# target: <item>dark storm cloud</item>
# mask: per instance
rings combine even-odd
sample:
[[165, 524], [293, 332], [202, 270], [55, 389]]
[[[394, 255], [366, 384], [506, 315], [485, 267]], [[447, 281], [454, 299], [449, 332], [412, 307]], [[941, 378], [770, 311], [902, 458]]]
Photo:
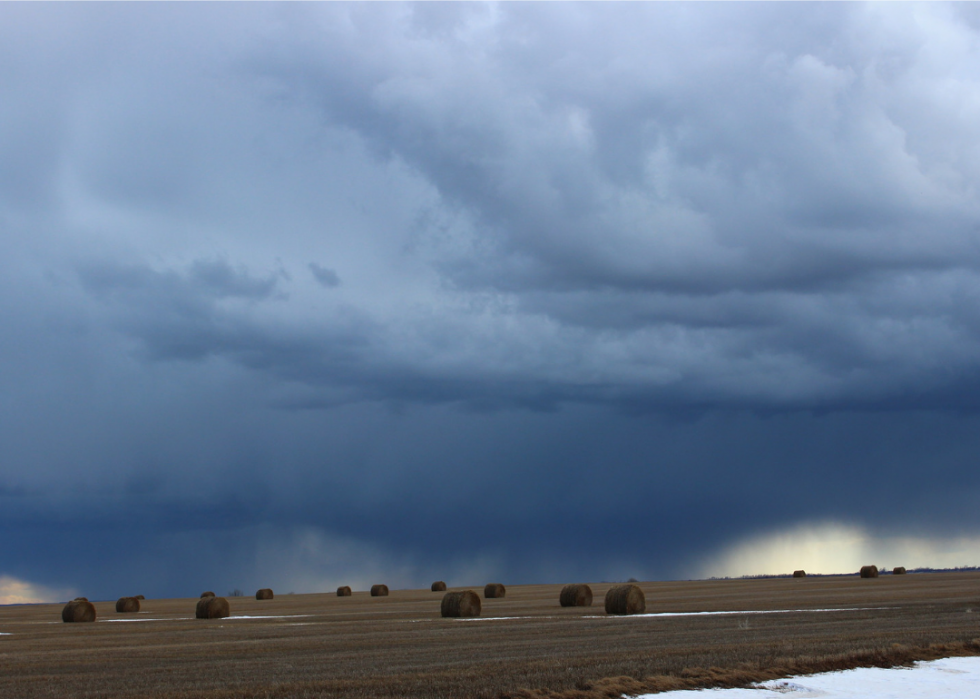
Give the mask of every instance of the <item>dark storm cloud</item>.
[[[967, 188], [929, 178], [929, 169], [951, 165], [947, 149], [963, 135], [935, 139], [935, 122], [923, 119], [920, 95], [912, 93], [914, 42], [884, 63], [858, 42], [821, 40], [820, 29], [833, 36], [865, 28], [861, 12], [834, 10], [800, 46], [789, 45], [778, 28], [795, 23], [802, 9], [784, 8], [757, 16], [732, 9], [700, 13], [701, 29], [713, 50], [675, 38], [662, 42], [677, 8], [627, 7], [613, 21], [622, 41], [611, 49], [591, 17], [560, 21], [547, 37], [524, 22], [525, 7], [502, 9], [488, 33], [495, 43], [438, 42], [383, 24], [354, 22], [354, 32], [283, 58], [279, 77], [329, 114], [384, 149], [420, 168], [446, 195], [474, 212], [487, 248], [454, 279], [512, 291], [542, 286], [566, 289], [606, 287], [709, 295], [732, 290], [817, 289], [881, 272], [976, 264], [975, 232], [977, 209]], [[399, 62], [384, 66], [367, 54], [381, 36]], [[942, 220], [941, 246], [924, 239]], [[354, 54], [357, 71], [331, 70]], [[878, 245], [883, 234], [898, 245]]]
[[[259, 279], [254, 277], [245, 269], [234, 269], [226, 261], [218, 260], [204, 261], [194, 261], [185, 273], [167, 272], [157, 272], [147, 267], [91, 267], [81, 270], [81, 279], [84, 287], [98, 296], [121, 295], [131, 296], [145, 294], [170, 298], [195, 299], [205, 299], [238, 298], [254, 300], [264, 300], [274, 292], [277, 280], [274, 276]], [[144, 305], [143, 301], [137, 299], [136, 304]]]
[[183, 273], [173, 271], [159, 272], [143, 266], [90, 266], [80, 270], [80, 280], [83, 288], [109, 306], [122, 306], [122, 325], [125, 330], [142, 338], [150, 356], [158, 359], [201, 358], [210, 354], [244, 349], [249, 344], [235, 341], [247, 332], [227, 319], [228, 312], [221, 308], [222, 300], [237, 300], [253, 303], [267, 299], [274, 293], [278, 279], [273, 275], [263, 278], [256, 278], [243, 269], [234, 269], [226, 261], [196, 261]]
[[[704, 12], [663, 6], [633, 6], [597, 19], [593, 13], [569, 12], [545, 36], [532, 7], [478, 7], [465, 11], [396, 12], [381, 18], [345, 6], [323, 14], [317, 24], [293, 22], [300, 49], [274, 49], [259, 70], [372, 143], [383, 157], [403, 159], [424, 173], [447, 203], [460, 207], [472, 230], [458, 231], [462, 239], [435, 249], [435, 267], [460, 293], [502, 294], [517, 316], [557, 323], [556, 352], [574, 352], [608, 332], [628, 367], [600, 390], [626, 393], [639, 382], [653, 396], [799, 405], [863, 401], [862, 396], [938, 390], [950, 363], [974, 372], [963, 346], [976, 347], [975, 296], [979, 210], [968, 184], [978, 172], [955, 152], [976, 127], [943, 111], [948, 95], [933, 95], [921, 47], [927, 25], [911, 11], [890, 18], [910, 34], [880, 50], [869, 48], [865, 35], [881, 17], [874, 9], [776, 7], [756, 14], [727, 8]], [[697, 21], [703, 44], [677, 38], [672, 22]], [[674, 379], [648, 381], [643, 363], [659, 365]], [[596, 23], [614, 26], [621, 41], [610, 47]], [[969, 78], [949, 55], [933, 57], [948, 71]], [[774, 376], [783, 389], [776, 392], [759, 385], [758, 371]], [[930, 29], [955, 35], [963, 28], [952, 21]], [[690, 367], [677, 360], [694, 345], [699, 355]], [[743, 386], [720, 377], [749, 369]], [[575, 361], [564, 383], [588, 369]], [[953, 357], [934, 354], [936, 341], [953, 350]], [[485, 42], [459, 39], [469, 31]], [[380, 58], [370, 47], [386, 46]]]
[[320, 266], [316, 263], [310, 263], [309, 268], [314, 277], [319, 284], [325, 287], [330, 288], [336, 287], [340, 285], [340, 280], [337, 274], [334, 270]]
[[[422, 585], [437, 567], [467, 583], [500, 573], [525, 581], [685, 574], [702, 557], [740, 537], [803, 521], [838, 520], [973, 535], [977, 409], [980, 405], [980, 58], [975, 11], [954, 5], [441, 4], [331, 5], [4, 6], [0, 14], [0, 343], [0, 454], [3, 546], [12, 574], [56, 586], [80, 583], [110, 592], [107, 579], [159, 580], [159, 594], [194, 594], [210, 575], [229, 587], [257, 584], [261, 565], [308, 590], [344, 572]], [[75, 532], [86, 534], [99, 554], [73, 569], [30, 552], [64, 547]], [[147, 546], [136, 564], [111, 544], [118, 531]], [[214, 560], [189, 552], [203, 536], [227, 552]]]

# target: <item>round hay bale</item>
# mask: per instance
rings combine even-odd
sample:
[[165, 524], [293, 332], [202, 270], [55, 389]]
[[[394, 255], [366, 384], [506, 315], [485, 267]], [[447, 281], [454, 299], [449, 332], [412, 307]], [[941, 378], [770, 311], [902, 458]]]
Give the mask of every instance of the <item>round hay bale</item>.
[[626, 615], [643, 613], [645, 609], [645, 596], [640, 587], [634, 584], [616, 585], [608, 590], [605, 597], [605, 610], [607, 614]]
[[62, 621], [66, 623], [96, 622], [96, 611], [94, 605], [86, 599], [76, 599], [67, 603], [62, 612]]
[[195, 617], [199, 619], [208, 618], [208, 609], [210, 602], [215, 597], [202, 595], [202, 596], [198, 601], [196, 605]]
[[135, 597], [121, 597], [116, 601], [115, 609], [117, 613], [135, 613], [140, 611], [140, 600]]
[[860, 578], [876, 578], [879, 576], [879, 572], [877, 566], [873, 565], [868, 566], [863, 566], [860, 570]]
[[893, 575], [905, 575], [907, 572], [905, 567], [899, 566], [900, 567], [896, 567], [892, 570]]
[[337, 596], [340, 597], [352, 596], [352, 592], [350, 586], [342, 586], [337, 588]]
[[272, 589], [264, 588], [260, 589], [256, 592], [256, 600], [270, 600], [274, 599], [274, 594]]
[[222, 597], [209, 596], [200, 598], [197, 603], [196, 614], [196, 618], [203, 619], [223, 618], [230, 616], [230, 607], [228, 601]]
[[87, 597], [77, 597], [73, 600], [76, 601], [89, 601]]
[[376, 584], [371, 587], [370, 594], [373, 597], [384, 596], [388, 596], [389, 590], [387, 586], [383, 584]]
[[805, 570], [797, 570], [793, 572], [793, 577], [796, 578], [805, 578], [806, 574]]
[[490, 583], [485, 586], [484, 593], [484, 597], [488, 599], [493, 598], [504, 598], [506, 594], [506, 589], [504, 585], [499, 583]]
[[446, 591], [447, 587], [445, 582], [441, 581], [437, 581], [432, 583], [431, 587], [431, 591], [434, 592]]
[[586, 584], [571, 584], [563, 587], [560, 594], [560, 605], [563, 607], [592, 606], [593, 600], [593, 594], [590, 586]]
[[215, 597], [215, 593], [212, 591], [206, 591], [201, 593], [200, 597], [202, 598], [209, 597]]
[[140, 595], [136, 595], [135, 598], [141, 601], [145, 600], [145, 596], [141, 594]]
[[444, 595], [441, 605], [441, 613], [442, 617], [476, 617], [481, 615], [481, 601], [479, 595], [470, 589], [465, 591], [449, 592]]

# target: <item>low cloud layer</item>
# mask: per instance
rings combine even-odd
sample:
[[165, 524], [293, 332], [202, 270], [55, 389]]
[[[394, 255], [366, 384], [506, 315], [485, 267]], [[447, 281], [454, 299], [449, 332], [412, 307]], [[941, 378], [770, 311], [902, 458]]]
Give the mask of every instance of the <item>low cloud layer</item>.
[[789, 529], [749, 538], [706, 560], [697, 572], [704, 577], [736, 577], [750, 575], [784, 575], [792, 571], [802, 569], [809, 573], [830, 574], [853, 574], [865, 565], [876, 565], [884, 572], [897, 567], [942, 568], [973, 567], [980, 558], [980, 536], [939, 538], [876, 535], [859, 526], [830, 523], [800, 525]]
[[[320, 5], [178, 6], [7, 6], [0, 14], [0, 363], [0, 497], [1, 549], [15, 576], [108, 591], [108, 575], [151, 583], [133, 567], [174, 571], [154, 594], [191, 593], [219, 568], [182, 550], [197, 535], [226, 542], [223, 579], [252, 580], [264, 545], [246, 534], [261, 528], [289, 541], [363, 542], [370, 566], [339, 553], [331, 570], [290, 560], [299, 587], [385, 573], [414, 585], [456, 570], [523, 581], [689, 575], [705, 552], [804, 521], [845, 521], [928, 538], [975, 536], [977, 413], [980, 382], [980, 42], [980, 18], [970, 5], [697, 5], [329, 4]], [[40, 554], [82, 531], [101, 553], [91, 562], [53, 562]], [[120, 529], [140, 533], [143, 550], [134, 560], [111, 545]]]

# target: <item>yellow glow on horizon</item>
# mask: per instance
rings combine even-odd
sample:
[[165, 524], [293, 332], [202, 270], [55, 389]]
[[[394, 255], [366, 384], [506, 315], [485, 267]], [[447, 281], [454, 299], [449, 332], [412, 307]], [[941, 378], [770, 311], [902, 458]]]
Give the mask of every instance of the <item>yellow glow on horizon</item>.
[[74, 593], [69, 590], [56, 590], [14, 578], [3, 574], [0, 578], [0, 605], [44, 603], [62, 601], [70, 598]]
[[899, 565], [910, 569], [922, 567], [943, 568], [975, 566], [980, 564], [980, 536], [947, 538], [902, 536], [876, 536], [855, 525], [826, 522], [798, 525], [790, 529], [767, 533], [742, 540], [702, 560], [697, 571], [698, 577], [732, 577], [787, 574], [800, 568], [810, 573], [828, 574], [855, 573], [861, 566], [874, 564], [886, 570]]

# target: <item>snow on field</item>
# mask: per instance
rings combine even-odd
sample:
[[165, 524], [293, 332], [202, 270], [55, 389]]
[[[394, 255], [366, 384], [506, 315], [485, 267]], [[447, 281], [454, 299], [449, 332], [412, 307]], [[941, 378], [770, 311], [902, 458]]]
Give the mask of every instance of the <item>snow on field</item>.
[[631, 619], [655, 617], [672, 617], [718, 615], [752, 615], [798, 613], [838, 612], [849, 611], [858, 611], [888, 609], [886, 607], [874, 607], [870, 608], [841, 608], [807, 609], [765, 610], [712, 611], [698, 612], [668, 612], [622, 615], [594, 615], [581, 617], [591, 619]]
[[542, 619], [551, 619], [557, 617], [549, 616], [540, 616], [536, 617], [532, 616], [513, 616], [511, 617], [467, 617], [455, 618], [454, 621], [463, 622], [497, 621], [506, 620], [519, 620]]
[[[171, 621], [175, 619], [150, 618], [121, 618], [117, 619], [97, 619], [98, 623], [134, 622], [168, 621]], [[185, 617], [188, 619], [191, 617]]]
[[258, 619], [271, 619], [294, 618], [302, 618], [314, 616], [310, 614], [292, 614], [290, 615], [255, 615], [251, 616], [247, 615], [235, 615], [226, 617], [222, 620]]
[[[100, 623], [113, 622], [141, 622], [164, 621], [191, 620], [195, 617], [185, 617], [157, 618], [122, 618], [102, 619], [96, 620]], [[224, 617], [223, 620], [262, 619], [300, 618], [314, 616], [309, 614], [296, 614], [292, 615], [240, 615]], [[58, 622], [43, 622], [46, 623], [60, 623]]]
[[[628, 615], [611, 615], [607, 614], [587, 615], [580, 617], [584, 619], [627, 619], [692, 616], [719, 615], [754, 615], [794, 613], [860, 611], [869, 610], [886, 609], [886, 607], [874, 607], [870, 608], [841, 608], [807, 609], [767, 610], [710, 611], [706, 612], [666, 612]], [[460, 622], [498, 621], [505, 620], [531, 620], [560, 618], [553, 616], [512, 616], [510, 617], [467, 617], [455, 619]]]
[[883, 668], [860, 668], [838, 672], [788, 678], [761, 683], [752, 688], [687, 690], [642, 695], [634, 699], [802, 699], [818, 697], [822, 699], [975, 699], [980, 696], [980, 657], [957, 657], [917, 663], [912, 667]]

